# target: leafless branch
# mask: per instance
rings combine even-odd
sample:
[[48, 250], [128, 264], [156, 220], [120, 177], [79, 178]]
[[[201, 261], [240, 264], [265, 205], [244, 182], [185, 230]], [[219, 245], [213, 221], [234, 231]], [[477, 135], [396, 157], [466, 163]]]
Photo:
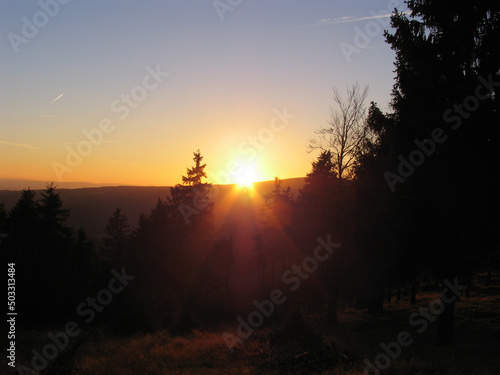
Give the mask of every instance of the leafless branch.
[[341, 94], [337, 88], [333, 87], [333, 98], [335, 106], [330, 108], [330, 116], [327, 127], [321, 127], [315, 131], [315, 137], [309, 140], [307, 151], [310, 152], [317, 150], [325, 151], [329, 150], [332, 154], [339, 178], [343, 179], [352, 177], [352, 171], [357, 159], [359, 151], [367, 136], [365, 127], [366, 109], [365, 103], [368, 93], [368, 87], [361, 88], [357, 81], [353, 86], [347, 89], [345, 99]]

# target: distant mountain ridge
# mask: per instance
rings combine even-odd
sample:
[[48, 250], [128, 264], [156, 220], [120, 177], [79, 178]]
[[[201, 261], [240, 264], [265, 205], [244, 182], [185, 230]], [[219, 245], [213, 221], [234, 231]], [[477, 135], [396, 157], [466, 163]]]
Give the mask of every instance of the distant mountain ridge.
[[124, 184], [113, 183], [109, 183], [99, 184], [87, 182], [68, 182], [46, 181], [40, 180], [20, 179], [4, 178], [0, 178], [0, 190], [21, 190], [29, 188], [33, 190], [37, 190], [44, 189], [46, 185], [52, 182], [60, 189], [72, 189], [92, 187], [117, 186], [124, 186]]
[[[40, 190], [45, 189], [47, 185], [53, 182], [57, 189], [78, 189], [87, 188], [110, 187], [151, 187], [149, 186], [128, 185], [119, 183], [102, 183], [80, 182], [62, 182], [43, 180], [17, 179], [7, 178], [0, 178], [0, 190], [10, 190], [19, 191], [30, 188], [32, 190]], [[297, 184], [302, 187], [303, 181], [303, 177], [298, 177], [296, 178], [283, 179], [283, 187], [290, 186], [294, 190]], [[270, 183], [274, 181], [263, 181], [255, 183], [257, 185]], [[150, 186], [160, 188], [165, 186]]]
[[[159, 199], [165, 200], [170, 194], [170, 186], [153, 186], [149, 187], [139, 186], [100, 186], [91, 183], [84, 188], [71, 188], [57, 184], [56, 192], [59, 192], [65, 208], [70, 208], [70, 215], [68, 219], [68, 225], [75, 228], [84, 227], [89, 235], [95, 239], [103, 238], [106, 223], [116, 207], [120, 207], [123, 213], [127, 214], [132, 230], [137, 226], [139, 215], [143, 213], [149, 215]], [[235, 185], [220, 185], [219, 193], [214, 197], [216, 221], [221, 225], [228, 212], [222, 213], [223, 209], [222, 204], [231, 192], [237, 191], [240, 197], [244, 198], [246, 192], [235, 190]], [[5, 179], [0, 179], [0, 203], [4, 204], [9, 211], [21, 196], [20, 189], [2, 189], [1, 184]], [[254, 193], [263, 197], [274, 188], [274, 181], [254, 182]], [[304, 186], [304, 178], [282, 179], [282, 188], [290, 187], [294, 195]], [[34, 190], [43, 190], [47, 183], [42, 181], [38, 181], [37, 185], [31, 184], [24, 187]], [[31, 182], [33, 180], [17, 180]], [[38, 192], [36, 198], [40, 197]], [[233, 220], [228, 217], [228, 221]]]

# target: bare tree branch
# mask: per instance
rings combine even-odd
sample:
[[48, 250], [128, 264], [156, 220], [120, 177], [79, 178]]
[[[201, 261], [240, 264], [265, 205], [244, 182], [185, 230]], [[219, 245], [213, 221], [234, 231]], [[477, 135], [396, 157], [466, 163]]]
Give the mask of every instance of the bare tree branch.
[[365, 103], [368, 93], [368, 87], [361, 88], [357, 82], [347, 89], [345, 99], [341, 94], [337, 88], [333, 87], [333, 100], [336, 106], [330, 108], [330, 116], [327, 127], [321, 127], [315, 131], [315, 137], [309, 140], [307, 151], [310, 152], [317, 150], [324, 151], [330, 151], [333, 156], [333, 162], [339, 179], [352, 179], [355, 166], [359, 152], [367, 136], [365, 127], [366, 109]]

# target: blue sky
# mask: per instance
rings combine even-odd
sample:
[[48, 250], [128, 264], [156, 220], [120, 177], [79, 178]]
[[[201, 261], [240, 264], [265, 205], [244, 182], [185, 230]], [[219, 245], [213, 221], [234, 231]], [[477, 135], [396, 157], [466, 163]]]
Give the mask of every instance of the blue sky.
[[[69, 181], [111, 182], [142, 185], [176, 184], [191, 161], [191, 152], [200, 147], [213, 174], [224, 171], [229, 160], [238, 160], [238, 145], [268, 126], [275, 109], [285, 108], [296, 116], [286, 128], [260, 149], [256, 167], [261, 178], [304, 176], [316, 155], [305, 153], [307, 142], [317, 128], [326, 124], [332, 102], [332, 85], [343, 89], [356, 81], [370, 87], [368, 100], [377, 102], [387, 110], [394, 76], [394, 55], [375, 26], [389, 21], [387, 17], [375, 18], [373, 14], [388, 14], [396, 3], [385, 1], [359, 1], [355, 2], [279, 0], [161, 1], [101, 0], [2, 1], [0, 11], [1, 56], [0, 71], [0, 177]], [[150, 67], [169, 74], [122, 120], [111, 109], [111, 103], [141, 84]], [[68, 147], [75, 149], [84, 138], [81, 131], [96, 129], [103, 118], [112, 118], [115, 128], [73, 167], [67, 164]], [[370, 34], [368, 42], [347, 60], [340, 47], [342, 43], [354, 46], [357, 29]], [[67, 167], [61, 175], [54, 172], [54, 162]], [[37, 29], [33, 37], [26, 25], [26, 20]], [[227, 10], [220, 17], [215, 7]]]

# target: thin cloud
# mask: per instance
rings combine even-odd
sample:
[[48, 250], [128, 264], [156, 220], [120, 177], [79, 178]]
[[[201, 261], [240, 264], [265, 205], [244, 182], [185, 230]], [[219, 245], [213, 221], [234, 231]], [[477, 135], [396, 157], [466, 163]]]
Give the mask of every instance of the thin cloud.
[[336, 23], [345, 21], [353, 19], [353, 17], [347, 16], [342, 16], [344, 17], [339, 17], [331, 19], [322, 19], [317, 22], [322, 23], [327, 23], [325, 22], [332, 23]]
[[[393, 13], [387, 13], [385, 14], [375, 14], [370, 16], [362, 17], [358, 17], [356, 18], [351, 16], [347, 16], [339, 17], [331, 19], [321, 19], [317, 22], [308, 26], [322, 26], [335, 24], [348, 23], [364, 21], [376, 19], [387, 18], [391, 17]], [[407, 15], [411, 13], [410, 11], [406, 11], [401, 13]]]
[[64, 94], [60, 94], [57, 98], [53, 99], [49, 104], [51, 104], [60, 99], [63, 95]]
[[135, 166], [139, 166], [140, 164], [129, 162], [121, 161], [112, 159], [102, 158], [96, 158], [96, 159], [109, 162], [115, 163], [128, 165]]
[[[122, 143], [125, 141], [121, 140], [104, 140], [100, 143]], [[63, 145], [76, 145], [81, 142], [81, 141], [79, 142], [66, 142], [60, 143]], [[84, 141], [86, 142], [90, 142], [89, 141], [85, 139]], [[97, 148], [96, 146], [95, 148]]]
[[343, 17], [332, 20], [331, 24], [344, 23], [349, 23], [363, 21], [375, 19], [385, 18], [389, 18], [392, 14], [393, 13], [386, 13], [388, 14], [375, 15], [364, 17], [355, 18], [351, 17]]
[[0, 140], [0, 144], [2, 144], [10, 146], [20, 147], [24, 148], [33, 149], [37, 150], [41, 148], [33, 146], [32, 145], [24, 144], [20, 144], [3, 141]]

